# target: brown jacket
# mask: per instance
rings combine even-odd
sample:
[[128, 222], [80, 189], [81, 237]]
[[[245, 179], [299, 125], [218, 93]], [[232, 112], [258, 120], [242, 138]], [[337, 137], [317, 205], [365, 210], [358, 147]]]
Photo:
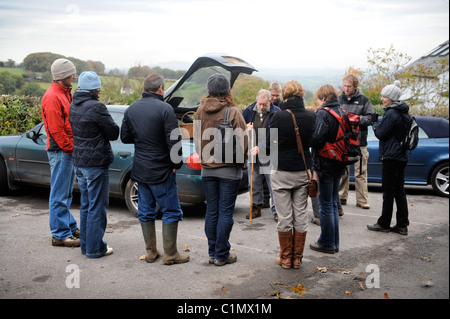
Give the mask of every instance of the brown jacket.
[[[194, 140], [196, 151], [200, 155], [202, 168], [214, 168], [230, 166], [244, 167], [245, 161], [248, 155], [248, 139], [245, 121], [240, 111], [236, 107], [232, 106], [230, 110], [230, 114], [229, 121], [233, 124], [234, 132], [238, 137], [238, 146], [242, 147], [243, 149], [244, 158], [242, 162], [236, 163], [215, 163], [213, 147], [214, 139], [214, 135], [207, 132], [204, 134], [206, 130], [211, 128], [214, 129], [223, 121], [226, 107], [228, 106], [224, 98], [212, 96], [208, 96], [203, 98], [195, 116], [196, 121], [194, 131]], [[204, 152], [206, 145], [212, 151], [208, 152], [208, 149]]]

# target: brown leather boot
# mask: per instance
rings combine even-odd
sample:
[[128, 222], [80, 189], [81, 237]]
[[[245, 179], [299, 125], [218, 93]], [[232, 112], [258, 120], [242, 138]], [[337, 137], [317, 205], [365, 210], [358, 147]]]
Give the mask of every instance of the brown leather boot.
[[276, 259], [276, 263], [286, 269], [287, 269], [291, 268], [292, 264], [292, 260], [293, 240], [293, 235], [292, 231], [284, 232], [282, 232], [278, 231], [278, 235], [280, 247], [280, 254], [278, 258]]
[[302, 263], [302, 260], [306, 237], [307, 232], [296, 232], [294, 229], [293, 250], [293, 258], [292, 265], [293, 263], [293, 268], [298, 269]]
[[[253, 204], [252, 207], [252, 219], [255, 218], [260, 217], [261, 215], [261, 210], [262, 206], [261, 205], [257, 205]], [[250, 213], [246, 215], [246, 219], [249, 219], [250, 217]]]

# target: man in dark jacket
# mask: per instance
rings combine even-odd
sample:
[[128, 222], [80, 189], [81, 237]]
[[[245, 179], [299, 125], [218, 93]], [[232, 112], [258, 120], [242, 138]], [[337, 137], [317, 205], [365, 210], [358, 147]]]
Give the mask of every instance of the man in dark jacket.
[[105, 105], [98, 101], [101, 84], [100, 79], [95, 72], [88, 71], [80, 74], [78, 82], [78, 89], [75, 93], [70, 109], [69, 118], [74, 138], [73, 157], [76, 174], [81, 195], [80, 214], [80, 232], [81, 252], [88, 258], [97, 258], [112, 254], [113, 250], [103, 240], [107, 223], [107, 208], [109, 201], [109, 167], [114, 159], [110, 141], [118, 139], [119, 133], [119, 128], [112, 118]]
[[[266, 140], [267, 132], [270, 128], [270, 123], [273, 116], [276, 112], [280, 111], [280, 108], [271, 103], [271, 93], [267, 90], [260, 90], [257, 95], [257, 101], [245, 109], [242, 114], [249, 129], [254, 129], [253, 139], [253, 145], [248, 148], [254, 147], [250, 151], [253, 156], [248, 162], [248, 172], [251, 172], [251, 160], [253, 160], [253, 189], [252, 218], [256, 218], [261, 216], [261, 210], [264, 200], [264, 182], [265, 180], [272, 200], [271, 208], [275, 220], [277, 220], [277, 212], [273, 201], [272, 192], [270, 184], [270, 176], [269, 157], [266, 151]], [[249, 174], [249, 185], [251, 182], [251, 174]], [[260, 130], [266, 133], [265, 137]], [[250, 213], [245, 217], [250, 218]]]
[[156, 203], [163, 215], [163, 240], [164, 252], [163, 261], [165, 265], [187, 262], [190, 256], [178, 254], [176, 243], [178, 224], [183, 216], [178, 196], [175, 171], [182, 166], [182, 158], [181, 137], [173, 107], [163, 101], [164, 87], [164, 78], [157, 74], [152, 74], [144, 80], [144, 91], [141, 99], [131, 105], [125, 112], [122, 124], [121, 139], [123, 143], [134, 143], [135, 149], [131, 180], [138, 182], [138, 216], [140, 220], [147, 251], [146, 262], [153, 262], [158, 258], [159, 253], [156, 247], [155, 221], [157, 216]]
[[[375, 113], [372, 105], [369, 99], [358, 90], [358, 86], [359, 82], [356, 76], [350, 74], [343, 77], [343, 82], [344, 92], [340, 95], [339, 100], [342, 108], [349, 113], [352, 113], [360, 116], [359, 127], [359, 142], [362, 156], [361, 160], [354, 164], [355, 176], [355, 182], [356, 204], [357, 206], [365, 209], [369, 209], [368, 199], [367, 168], [369, 153], [367, 147], [367, 142], [368, 126], [372, 125], [372, 117]], [[349, 184], [349, 179], [348, 168], [342, 177], [339, 191], [341, 203], [346, 204], [348, 196]], [[340, 214], [342, 217], [343, 211], [339, 204]]]
[[[395, 81], [393, 85], [389, 85], [384, 88], [381, 93], [382, 97], [381, 99], [385, 109], [385, 114], [381, 122], [376, 121], [373, 126], [376, 137], [380, 140], [379, 145], [379, 159], [383, 162], [382, 173], [383, 205], [382, 210], [382, 214], [375, 225], [367, 225], [369, 230], [385, 232], [393, 231], [403, 235], [407, 235], [407, 226], [409, 225], [408, 214], [408, 207], [406, 195], [404, 189], [404, 174], [408, 159], [408, 152], [400, 143], [408, 130], [403, 118], [402, 114], [408, 114], [409, 107], [405, 102], [399, 101], [401, 94], [400, 85], [400, 81]], [[397, 207], [396, 224], [394, 227], [390, 227], [393, 211], [393, 207], [394, 199]]]

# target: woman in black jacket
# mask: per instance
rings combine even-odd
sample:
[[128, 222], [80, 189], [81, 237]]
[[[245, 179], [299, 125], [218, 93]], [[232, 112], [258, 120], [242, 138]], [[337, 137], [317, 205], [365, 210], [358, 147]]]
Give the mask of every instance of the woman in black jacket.
[[[276, 143], [277, 148], [271, 147], [271, 164], [273, 165], [271, 175], [271, 184], [275, 205], [278, 215], [278, 222], [277, 226], [280, 249], [280, 254], [276, 262], [284, 268], [300, 268], [306, 237], [308, 221], [307, 216], [307, 202], [308, 198], [307, 189], [308, 182], [306, 170], [311, 168], [311, 155], [309, 149], [315, 126], [315, 112], [305, 109], [303, 101], [304, 90], [298, 81], [289, 81], [282, 88], [283, 102], [279, 105], [282, 111], [274, 113], [270, 126], [270, 131], [277, 130], [278, 136], [271, 135], [271, 144]], [[292, 112], [299, 130], [306, 160], [306, 168], [298, 149], [294, 123], [291, 113], [285, 110]]]
[[[379, 158], [382, 163], [382, 179], [383, 201], [382, 214], [375, 225], [367, 225], [369, 230], [385, 232], [393, 231], [403, 235], [407, 235], [407, 226], [409, 225], [408, 214], [408, 208], [406, 196], [404, 189], [404, 174], [408, 159], [408, 152], [400, 143], [407, 132], [407, 128], [402, 114], [408, 114], [409, 107], [405, 102], [399, 101], [401, 94], [400, 85], [400, 81], [395, 81], [393, 85], [389, 85], [384, 88], [381, 93], [381, 99], [385, 109], [385, 114], [381, 122], [376, 121], [373, 125], [375, 136], [380, 140], [379, 145]], [[396, 224], [394, 227], [390, 227], [393, 211], [393, 205], [394, 199], [397, 207]]]
[[338, 100], [338, 95], [336, 89], [331, 85], [323, 85], [316, 93], [316, 97], [320, 106], [316, 114], [316, 127], [311, 146], [313, 150], [313, 165], [314, 171], [319, 175], [319, 185], [320, 191], [319, 200], [320, 206], [319, 213], [320, 219], [321, 233], [316, 243], [310, 244], [310, 248], [317, 251], [333, 254], [339, 250], [339, 216], [337, 202], [339, 199], [339, 186], [341, 177], [344, 173], [345, 167], [343, 163], [336, 160], [323, 157], [319, 155], [320, 150], [323, 148], [326, 142], [332, 143], [336, 140], [339, 124], [336, 118], [330, 113], [322, 108], [327, 107], [339, 114], [342, 112]]
[[73, 157], [76, 174], [81, 195], [80, 202], [80, 234], [81, 252], [88, 258], [96, 258], [112, 254], [113, 250], [103, 240], [107, 222], [106, 212], [109, 201], [109, 166], [114, 158], [110, 143], [111, 140], [116, 140], [119, 135], [119, 127], [113, 120], [105, 105], [97, 100], [102, 83], [96, 73], [89, 71], [80, 74], [78, 82], [78, 89], [74, 94], [69, 113], [69, 121], [72, 128], [74, 139]]

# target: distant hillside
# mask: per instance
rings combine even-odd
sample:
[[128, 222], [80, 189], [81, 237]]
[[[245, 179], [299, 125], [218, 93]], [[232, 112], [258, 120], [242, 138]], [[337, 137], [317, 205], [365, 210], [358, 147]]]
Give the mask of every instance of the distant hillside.
[[298, 81], [304, 88], [306, 90], [312, 91], [313, 93], [321, 86], [325, 84], [331, 84], [336, 87], [342, 86], [342, 80], [345, 70], [329, 69], [300, 69], [286, 70], [264, 69], [260, 72], [254, 73], [254, 75], [260, 77], [269, 82], [276, 81], [282, 84], [286, 83], [287, 81], [294, 80]]
[[[263, 69], [259, 69], [256, 65], [255, 68], [261, 71], [253, 73], [253, 75], [261, 78], [266, 81], [270, 82], [275, 81], [279, 82], [283, 84], [291, 80], [295, 80], [301, 83], [305, 90], [308, 90], [314, 93], [319, 87], [325, 84], [331, 84], [337, 87], [342, 86], [342, 78], [346, 70], [334, 69]], [[184, 61], [167, 61], [169, 62], [158, 63], [158, 66], [175, 70], [187, 70], [192, 63]]]

